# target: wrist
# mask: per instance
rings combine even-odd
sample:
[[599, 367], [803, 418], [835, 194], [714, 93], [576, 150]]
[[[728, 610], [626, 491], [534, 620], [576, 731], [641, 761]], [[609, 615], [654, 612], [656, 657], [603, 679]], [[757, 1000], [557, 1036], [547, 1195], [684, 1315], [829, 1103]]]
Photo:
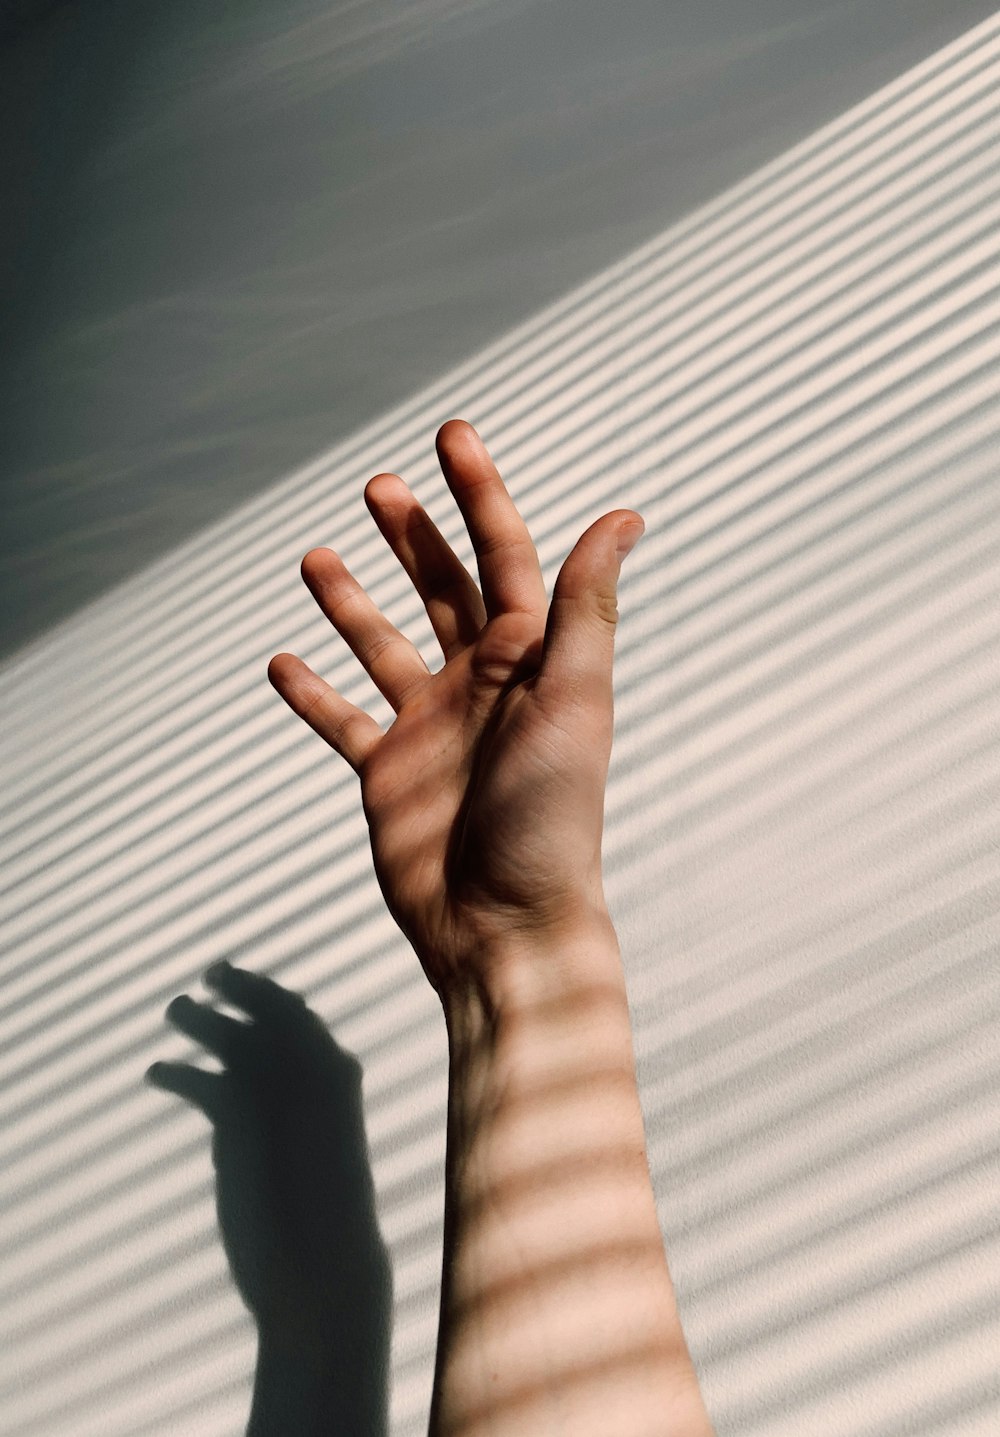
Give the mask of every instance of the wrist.
[[[449, 1153], [452, 1199], [468, 1211], [480, 1188], [501, 1179], [509, 1186], [520, 1169], [537, 1169], [567, 1158], [578, 1137], [586, 1151], [607, 1145], [615, 1150], [619, 1174], [642, 1186], [652, 1202], [626, 987], [617, 937], [609, 917], [598, 917], [537, 940], [510, 939], [480, 955], [466, 982], [453, 985], [443, 1001], [449, 1040]], [[624, 1149], [632, 1156], [629, 1163], [622, 1162]]]
[[581, 1020], [603, 1005], [606, 1015], [615, 1014], [619, 1036], [623, 1017], [629, 1033], [626, 987], [617, 936], [609, 914], [603, 910], [574, 916], [557, 929], [533, 933], [510, 932], [484, 940], [457, 971], [449, 986], [439, 992], [451, 1047], [496, 1047], [537, 1029], [565, 1024], [572, 1013]]
[[626, 988], [617, 940], [609, 919], [551, 941], [508, 943], [490, 955], [491, 963], [478, 967], [479, 979], [453, 988], [444, 1004], [449, 1036], [449, 1199], [467, 1226], [483, 1201], [510, 1214], [518, 1205], [520, 1188], [552, 1183], [568, 1163], [587, 1178], [605, 1168], [612, 1172], [612, 1184], [625, 1203], [638, 1212], [646, 1236], [659, 1245], [659, 1231], [647, 1160]]

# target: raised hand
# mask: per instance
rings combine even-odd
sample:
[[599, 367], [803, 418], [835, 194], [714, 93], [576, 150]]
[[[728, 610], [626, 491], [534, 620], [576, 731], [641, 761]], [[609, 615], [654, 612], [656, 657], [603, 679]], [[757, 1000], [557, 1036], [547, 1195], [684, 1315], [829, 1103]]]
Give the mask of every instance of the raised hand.
[[613, 736], [613, 653], [617, 616], [618, 542], [643, 523], [632, 511], [613, 511], [587, 528], [561, 566], [549, 605], [534, 542], [472, 426], [452, 419], [437, 432], [437, 454], [477, 556], [482, 593], [399, 476], [379, 473], [364, 489], [367, 505], [426, 607], [446, 662], [435, 672], [382, 614], [332, 550], [314, 548], [301, 563], [307, 586], [395, 712], [387, 732], [291, 654], [272, 658], [268, 676], [286, 700], [358, 773], [376, 872], [386, 903], [440, 997], [449, 1029], [449, 1078], [440, 1328], [429, 1427], [432, 1437], [507, 1437], [563, 1431], [590, 1437], [712, 1437], [667, 1269], [646, 1153], [623, 966], [603, 890], [601, 863], [604, 797]]
[[276, 1432], [351, 1431], [377, 1433], [383, 1431], [391, 1315], [391, 1269], [376, 1221], [362, 1116], [359, 1063], [337, 1045], [321, 1020], [298, 997], [264, 976], [221, 963], [210, 968], [204, 979], [223, 1000], [250, 1015], [246, 1023], [182, 995], [166, 1010], [170, 1022], [224, 1062], [221, 1074], [184, 1063], [156, 1062], [147, 1075], [152, 1084], [183, 1097], [211, 1119], [220, 1229], [234, 1279], [260, 1331], [260, 1349], [251, 1434], [260, 1437]]
[[642, 519], [632, 511], [615, 510], [587, 528], [561, 567], [549, 605], [534, 543], [487, 451], [471, 425], [452, 419], [437, 432], [436, 447], [442, 470], [467, 526], [477, 558], [482, 593], [399, 475], [379, 474], [369, 481], [364, 496], [376, 523], [423, 600], [446, 662], [432, 674], [414, 645], [383, 616], [334, 551], [314, 548], [302, 560], [302, 576], [324, 613], [349, 645], [397, 715], [385, 734], [371, 716], [351, 705], [293, 654], [279, 654], [269, 662], [269, 679], [291, 708], [352, 765], [359, 777], [377, 877], [388, 907], [440, 995], [515, 941], [563, 939], [606, 913], [601, 867], [604, 796], [613, 737], [613, 648], [617, 617], [618, 540], [642, 533]]

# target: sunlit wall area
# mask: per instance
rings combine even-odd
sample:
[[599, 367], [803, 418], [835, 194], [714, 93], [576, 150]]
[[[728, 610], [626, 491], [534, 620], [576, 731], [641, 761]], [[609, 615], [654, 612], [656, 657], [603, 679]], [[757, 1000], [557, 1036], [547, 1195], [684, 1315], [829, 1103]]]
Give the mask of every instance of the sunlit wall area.
[[998, 795], [1000, 481], [1000, 15], [370, 426], [85, 610], [4, 666], [0, 706], [3, 806], [0, 1200], [0, 1411], [8, 1437], [237, 1435], [247, 1421], [255, 1344], [217, 1239], [205, 1119], [141, 1082], [150, 1061], [192, 1051], [163, 1025], [164, 1005], [225, 955], [301, 991], [363, 1065], [365, 1113], [380, 1216], [394, 1268], [391, 1434], [409, 1437], [427, 1429], [439, 1290], [447, 1052], [439, 1005], [386, 911], [373, 873], [356, 777], [285, 709], [265, 680], [268, 657], [290, 649], [386, 724], [392, 713], [298, 582], [305, 550], [328, 543], [435, 668], [441, 663], [427, 616], [363, 504], [364, 483], [381, 469], [401, 472], [474, 574], [473, 550], [433, 454], [434, 431], [455, 415], [478, 426], [535, 538], [549, 587], [574, 540], [600, 514], [623, 505], [643, 514], [648, 532], [623, 570], [616, 666], [616, 738], [606, 806], [606, 885], [629, 974], [653, 1176], [685, 1325], [720, 1437], [995, 1434], [1000, 1408], [997, 1368], [1000, 852]]

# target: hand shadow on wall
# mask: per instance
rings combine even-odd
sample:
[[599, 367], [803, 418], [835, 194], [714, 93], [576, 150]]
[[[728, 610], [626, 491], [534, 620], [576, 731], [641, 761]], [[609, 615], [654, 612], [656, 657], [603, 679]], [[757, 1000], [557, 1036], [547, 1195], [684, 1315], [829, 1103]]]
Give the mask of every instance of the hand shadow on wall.
[[339, 1047], [320, 1018], [300, 998], [264, 976], [220, 962], [209, 969], [204, 981], [222, 1000], [249, 1015], [247, 1023], [182, 995], [167, 1007], [168, 1021], [222, 1060], [224, 1072], [210, 1072], [190, 1064], [158, 1062], [147, 1071], [148, 1081], [196, 1105], [212, 1121], [217, 1207], [221, 1233], [234, 1280], [258, 1327], [259, 1349], [248, 1437], [319, 1431], [384, 1437], [386, 1422], [392, 1299], [391, 1265], [378, 1228], [363, 1119], [360, 1063]]

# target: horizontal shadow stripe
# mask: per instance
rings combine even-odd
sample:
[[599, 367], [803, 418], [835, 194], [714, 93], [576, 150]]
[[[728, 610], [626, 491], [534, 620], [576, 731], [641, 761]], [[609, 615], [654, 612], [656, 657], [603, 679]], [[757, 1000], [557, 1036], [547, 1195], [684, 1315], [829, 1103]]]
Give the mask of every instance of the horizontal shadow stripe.
[[[396, 1270], [393, 1437], [426, 1429], [439, 1284], [447, 1045], [418, 962], [388, 917], [370, 862], [354, 774], [302, 733], [265, 681], [266, 659], [286, 646], [309, 657], [351, 701], [369, 707], [372, 686], [304, 594], [295, 568], [306, 548], [332, 535], [357, 579], [432, 652], [427, 616], [363, 507], [364, 480], [395, 464], [464, 558], [472, 552], [433, 454], [432, 432], [449, 415], [469, 415], [497, 456], [549, 573], [586, 523], [619, 504], [643, 513], [647, 537], [623, 572], [615, 664], [616, 746], [607, 793], [604, 874], [630, 981], [650, 1156], [672, 1264], [719, 1427], [761, 1436], [857, 1396], [873, 1437], [927, 1434], [999, 1411], [994, 1358], [975, 1345], [997, 1316], [989, 1285], [992, 1114], [1000, 1109], [997, 798], [1000, 401], [1000, 13], [804, 142], [108, 594], [5, 665], [0, 695], [0, 774], [4, 787], [0, 1002], [0, 1271], [12, 1437], [60, 1437], [70, 1424], [105, 1437], [232, 1428], [249, 1399], [253, 1338], [215, 1244], [209, 1132], [140, 1080], [167, 1040], [164, 1005], [224, 953], [305, 993], [362, 1065], [372, 1179]], [[920, 1296], [937, 1274], [944, 1293], [934, 1310]], [[738, 1311], [735, 1283], [765, 1314]], [[815, 1270], [814, 1288], [784, 1279]]]
[[[186, 646], [189, 641], [186, 636], [189, 623], [191, 603], [203, 597], [214, 597], [214, 592], [197, 590], [191, 586], [190, 575], [185, 592], [185, 603], [175, 611], [182, 622], [179, 632], [182, 636], [182, 646]], [[526, 386], [513, 394], [515, 398], [525, 397], [527, 404], [533, 404], [537, 397], [537, 382], [551, 384], [554, 378], [549, 371], [535, 377], [530, 387]], [[615, 315], [620, 311], [622, 296], [617, 292], [619, 285], [617, 281], [614, 286], [609, 286], [608, 298], [609, 304], [608, 315]], [[738, 240], [741, 250], [746, 246], [746, 225], [744, 219], [740, 224], [733, 226], [734, 244]], [[243, 599], [255, 590], [250, 581], [246, 581], [243, 589], [237, 588], [232, 596], [238, 600]], [[712, 261], [700, 258], [698, 262], [703, 267], [696, 272], [708, 274], [713, 272]], [[490, 371], [488, 382], [489, 390], [483, 390], [483, 397], [489, 392], [495, 389], [497, 375]], [[931, 135], [936, 133], [935, 125], [928, 121], [920, 133]], [[258, 563], [255, 567], [255, 574], [257, 581], [256, 592], [259, 592], [259, 582], [264, 570]], [[905, 152], [912, 162], [913, 137], [909, 136]], [[588, 316], [586, 323], [588, 341], [592, 337], [593, 323], [592, 317]], [[736, 278], [752, 272], [752, 266], [748, 266], [746, 270], [735, 270]], [[219, 571], [218, 562], [212, 567], [222, 577], [229, 578], [228, 570]], [[583, 332], [582, 326], [579, 331], [570, 331], [570, 339]], [[234, 571], [234, 577], [241, 577], [243, 570]], [[775, 223], [771, 221], [767, 232], [775, 228]], [[850, 206], [841, 207], [845, 213], [850, 212]], [[800, 196], [797, 189], [795, 194], [801, 208]], [[773, 252], [780, 253], [784, 248], [783, 244]], [[986, 96], [987, 103], [990, 98], [990, 92], [987, 87]], [[879, 186], [875, 193], [880, 195], [883, 187]], [[836, 193], [838, 187], [831, 185], [831, 191]], [[232, 592], [232, 586], [227, 583], [227, 592]], [[978, 153], [981, 146], [977, 146], [972, 153]], [[555, 345], [551, 344], [547, 348], [555, 350]], [[241, 552], [245, 552], [245, 546], [241, 544]], [[734, 273], [730, 264], [730, 277]], [[275, 568], [266, 572], [278, 572]], [[108, 697], [112, 696], [113, 690], [108, 693]], [[667, 295], [673, 292], [668, 289]], [[962, 109], [957, 112], [962, 115]], [[517, 367], [523, 369], [523, 364]], [[245, 542], [245, 533], [242, 537]], [[978, 126], [976, 132], [980, 133]], [[731, 258], [728, 254], [726, 260]]]

